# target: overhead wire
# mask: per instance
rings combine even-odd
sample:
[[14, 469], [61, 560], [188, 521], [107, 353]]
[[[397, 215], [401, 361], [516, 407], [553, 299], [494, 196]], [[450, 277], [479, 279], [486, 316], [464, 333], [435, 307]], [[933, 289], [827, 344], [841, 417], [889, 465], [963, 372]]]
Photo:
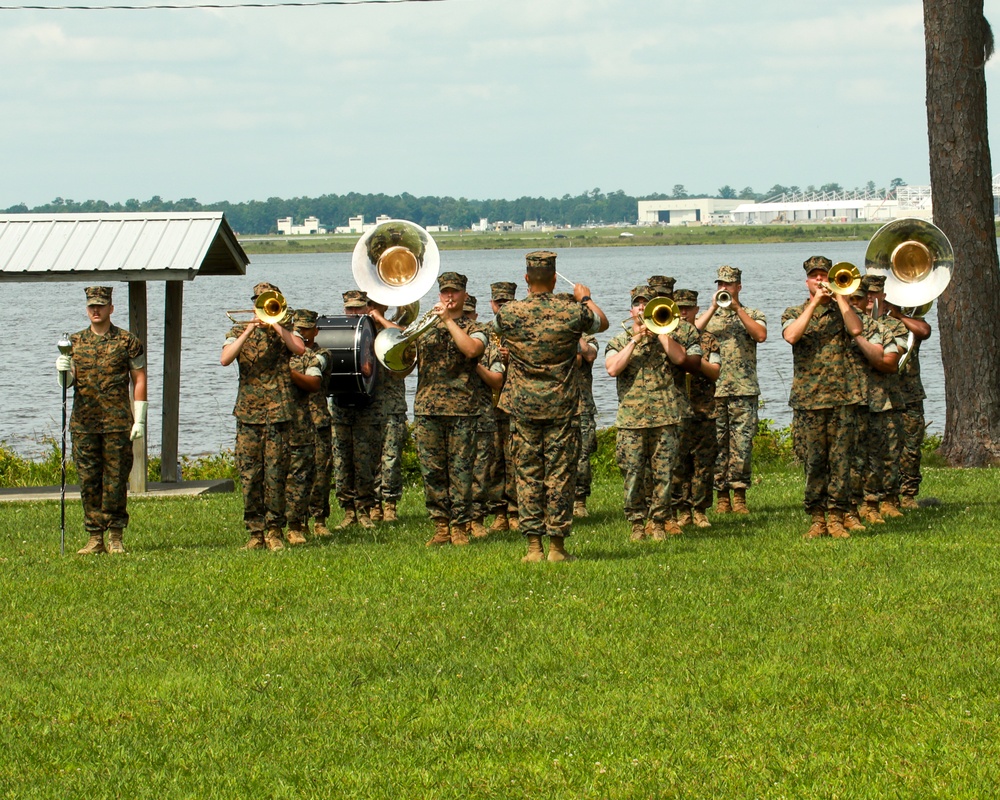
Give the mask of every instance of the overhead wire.
[[300, 7], [342, 6], [377, 4], [392, 4], [438, 2], [446, 2], [446, 0], [278, 0], [274, 2], [197, 3], [186, 4], [158, 3], [145, 5], [129, 4], [83, 5], [18, 5], [0, 4], [0, 11], [21, 11], [25, 10], [44, 11], [94, 11], [117, 10], [135, 11], [154, 10], [182, 10], [205, 9], [221, 10], [247, 8], [259, 9], [270, 8]]

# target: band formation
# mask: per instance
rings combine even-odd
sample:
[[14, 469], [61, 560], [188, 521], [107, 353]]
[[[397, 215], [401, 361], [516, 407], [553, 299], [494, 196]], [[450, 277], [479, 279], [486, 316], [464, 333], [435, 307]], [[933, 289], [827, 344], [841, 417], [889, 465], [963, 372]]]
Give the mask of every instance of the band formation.
[[[372, 362], [376, 380], [371, 395], [329, 395], [334, 356], [316, 343], [318, 312], [281, 307], [280, 318], [258, 317], [233, 324], [222, 349], [221, 365], [238, 365], [236, 454], [250, 548], [272, 551], [330, 535], [331, 490], [344, 515], [336, 528], [394, 523], [403, 489], [401, 457], [408, 434], [405, 380], [415, 370], [414, 434], [433, 533], [427, 545], [464, 545], [497, 531], [518, 531], [527, 539], [525, 562], [573, 560], [564, 547], [575, 517], [586, 517], [596, 439], [592, 368], [599, 355], [596, 334], [610, 327], [606, 316], [581, 283], [570, 293], [556, 293], [556, 253], [539, 251], [526, 255], [526, 296], [517, 298], [518, 284], [504, 281], [490, 284], [491, 323], [481, 323], [465, 276], [451, 271], [438, 275], [439, 300], [429, 313], [430, 327], [406, 346], [410, 366], [392, 371]], [[632, 541], [663, 541], [690, 525], [709, 527], [708, 511], [749, 515], [753, 442], [758, 426], [757, 346], [768, 336], [765, 315], [742, 304], [742, 270], [728, 265], [718, 268], [715, 292], [703, 311], [693, 289], [676, 289], [673, 277], [655, 276], [631, 290], [631, 313], [604, 349], [604, 366], [617, 383], [616, 459], [624, 481], [624, 510]], [[808, 299], [782, 315], [782, 334], [793, 350], [794, 374], [790, 398], [795, 450], [805, 469], [804, 509], [811, 519], [804, 538], [845, 537], [916, 507], [924, 425], [918, 349], [931, 327], [885, 299], [884, 277], [869, 274], [845, 291], [831, 281], [831, 260], [815, 255], [804, 262]], [[56, 359], [60, 385], [73, 388], [72, 453], [79, 475], [88, 541], [79, 554], [124, 553], [123, 532], [128, 524], [126, 493], [134, 441], [146, 435], [146, 376], [143, 346], [134, 335], [112, 324], [112, 288], [96, 286], [85, 289], [90, 326], [70, 337], [72, 350]], [[361, 290], [343, 292], [345, 317], [369, 316], [377, 331], [405, 328]], [[254, 286], [252, 301], [282, 297], [279, 288], [265, 281]]]

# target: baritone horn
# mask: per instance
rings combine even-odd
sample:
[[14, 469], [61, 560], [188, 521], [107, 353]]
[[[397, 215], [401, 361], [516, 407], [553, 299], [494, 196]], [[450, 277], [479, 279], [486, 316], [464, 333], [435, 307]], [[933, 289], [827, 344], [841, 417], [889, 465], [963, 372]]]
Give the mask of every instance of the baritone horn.
[[668, 334], [678, 327], [681, 318], [679, 308], [673, 300], [667, 297], [656, 297], [646, 303], [643, 313], [643, 321], [646, 327], [655, 334]]
[[885, 293], [887, 301], [901, 308], [918, 308], [940, 296], [949, 284], [954, 263], [954, 251], [946, 235], [932, 223], [918, 218], [901, 218], [889, 222], [878, 230], [870, 240], [865, 257], [866, 272], [885, 277]]
[[838, 262], [829, 269], [826, 283], [832, 293], [849, 296], [855, 293], [860, 287], [862, 278], [858, 267], [849, 262]]
[[262, 293], [256, 297], [253, 309], [235, 310], [227, 311], [226, 315], [233, 322], [237, 324], [245, 324], [251, 320], [238, 320], [234, 315], [255, 315], [265, 326], [281, 321], [286, 315], [288, 311], [286, 300], [281, 293], [269, 290]]

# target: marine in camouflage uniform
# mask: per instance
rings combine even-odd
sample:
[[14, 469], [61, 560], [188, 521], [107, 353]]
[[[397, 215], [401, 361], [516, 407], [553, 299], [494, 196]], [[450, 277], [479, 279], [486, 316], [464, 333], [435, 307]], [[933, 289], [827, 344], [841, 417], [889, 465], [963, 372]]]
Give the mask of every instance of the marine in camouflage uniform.
[[324, 365], [312, 347], [316, 330], [317, 312], [299, 308], [294, 315], [294, 331], [303, 338], [306, 348], [304, 353], [292, 356], [290, 363], [292, 378], [293, 416], [289, 431], [289, 463], [286, 491], [287, 542], [291, 545], [304, 544], [308, 530], [309, 506], [316, 474], [316, 428], [313, 422], [312, 397], [317, 396], [322, 386], [322, 374]]
[[487, 335], [476, 323], [462, 316], [467, 278], [455, 272], [445, 272], [438, 277], [439, 302], [432, 308], [442, 321], [416, 341], [418, 381], [414, 404], [415, 435], [424, 485], [426, 505], [436, 531], [426, 545], [468, 545], [473, 509], [473, 478], [476, 450], [476, 435], [481, 409], [476, 398], [482, 384], [475, 367], [486, 348]]
[[[224, 367], [236, 361], [239, 372], [239, 385], [233, 413], [237, 421], [236, 446], [236, 462], [241, 484], [244, 506], [244, 523], [251, 536], [244, 548], [279, 550], [283, 548], [282, 530], [286, 521], [286, 499], [285, 488], [289, 459], [289, 430], [293, 416], [292, 378], [289, 364], [292, 356], [304, 352], [305, 346], [301, 337], [277, 322], [268, 326], [256, 319], [248, 323], [235, 325], [227, 335], [220, 360]], [[261, 293], [279, 290], [270, 283], [262, 282], [253, 287], [253, 302]]]
[[[683, 390], [684, 380], [677, 381], [676, 368], [682, 368], [690, 355], [700, 362], [701, 354], [697, 331], [688, 323], [687, 327], [694, 332], [694, 340], [684, 345], [667, 333], [655, 335], [643, 324], [643, 313], [654, 292], [648, 285], [638, 285], [631, 290], [631, 328], [613, 337], [605, 347], [605, 364], [608, 374], [616, 379], [618, 400], [616, 458], [624, 479], [624, 513], [631, 526], [631, 541], [641, 541], [646, 535], [646, 520], [651, 521], [651, 534], [656, 541], [663, 541], [668, 534], [679, 534], [682, 530], [672, 518], [671, 497], [674, 471], [678, 457], [680, 427], [684, 418], [691, 415], [690, 404]], [[646, 477], [647, 468], [651, 486], [647, 492]]]
[[314, 443], [314, 477], [308, 504], [308, 515], [314, 519], [313, 530], [317, 536], [327, 536], [331, 535], [326, 523], [330, 513], [330, 498], [333, 463], [332, 451], [333, 447], [332, 420], [328, 396], [333, 366], [332, 355], [329, 350], [320, 347], [315, 341], [316, 329], [314, 324], [311, 339], [307, 336], [307, 347], [317, 357], [321, 374], [320, 390], [309, 394], [309, 410], [315, 432]]
[[580, 443], [574, 509], [574, 517], [587, 517], [586, 499], [591, 495], [592, 479], [592, 466], [591, 459], [597, 448], [596, 418], [597, 410], [593, 395], [593, 364], [599, 352], [597, 339], [590, 334], [580, 338], [579, 347], [578, 364], [580, 372], [580, 393], [579, 416]]
[[922, 446], [926, 428], [923, 402], [926, 396], [920, 376], [919, 350], [922, 341], [928, 339], [931, 333], [930, 325], [923, 318], [909, 317], [902, 314], [899, 307], [887, 302], [888, 314], [901, 322], [914, 337], [909, 356], [899, 374], [901, 399], [904, 404], [901, 421], [902, 433], [900, 437], [900, 506], [904, 509], [914, 509], [918, 507], [916, 499], [922, 478], [921, 469]]
[[[696, 321], [698, 327], [715, 335], [721, 351], [722, 371], [715, 387], [718, 453], [715, 470], [715, 488], [718, 495], [717, 512], [749, 513], [746, 501], [746, 492], [752, 482], [752, 460], [753, 442], [758, 426], [759, 386], [757, 372], [757, 345], [767, 340], [766, 317], [761, 311], [741, 305], [740, 296], [742, 285], [742, 272], [737, 268], [725, 264], [719, 268], [716, 283], [718, 288], [709, 307]], [[727, 308], [720, 308], [717, 302], [718, 290], [730, 293], [732, 304]]]
[[[487, 329], [489, 340], [483, 362], [493, 376], [500, 375], [500, 381], [491, 387], [491, 400], [496, 429], [493, 447], [495, 459], [492, 479], [495, 483], [490, 495], [498, 498], [497, 506], [489, 511], [496, 515], [489, 530], [499, 532], [518, 529], [518, 518], [512, 432], [510, 415], [498, 406], [499, 400], [505, 380], [509, 354], [501, 338], [491, 324]], [[491, 283], [491, 308], [495, 316], [506, 303], [516, 299], [516, 283], [502, 281]], [[482, 370], [477, 370], [482, 378], [487, 374]]]
[[549, 535], [548, 561], [565, 561], [573, 559], [564, 549], [564, 539], [571, 531], [579, 440], [577, 411], [579, 403], [579, 373], [577, 359], [580, 336], [606, 330], [608, 321], [583, 284], [574, 285], [573, 299], [554, 294], [556, 253], [539, 250], [526, 255], [527, 298], [506, 303], [495, 316], [494, 328], [509, 352], [507, 376], [498, 406], [512, 416], [520, 533], [528, 539], [527, 563], [544, 560], [543, 536]]
[[[124, 553], [123, 530], [128, 526], [127, 498], [128, 480], [133, 464], [133, 441], [145, 436], [146, 392], [145, 354], [142, 343], [135, 335], [112, 324], [112, 287], [92, 286], [85, 289], [90, 326], [71, 335], [72, 355], [61, 355], [57, 363], [61, 383], [74, 386], [74, 399], [69, 428], [72, 439], [72, 455], [78, 473], [88, 542], [78, 554]], [[130, 381], [133, 386], [137, 412], [134, 418], [129, 397]], [[104, 542], [105, 530], [109, 535], [109, 543]]]
[[[487, 515], [496, 512], [502, 499], [502, 486], [497, 477], [498, 466], [497, 449], [498, 434], [493, 402], [494, 393], [502, 386], [503, 371], [493, 371], [494, 348], [489, 331], [485, 326], [481, 326], [487, 340], [483, 354], [476, 365], [476, 373], [480, 380], [475, 393], [475, 402], [480, 410], [476, 436], [476, 455], [473, 474], [473, 507], [471, 525], [471, 532], [474, 537], [481, 538], [489, 535], [484, 523]], [[463, 307], [464, 317], [478, 324], [477, 300], [473, 295], [467, 295]]]
[[[720, 347], [714, 335], [702, 330], [699, 339], [702, 354], [700, 374], [689, 374], [687, 381], [687, 394], [692, 414], [683, 420], [679, 446], [679, 459], [674, 475], [672, 500], [680, 527], [692, 522], [699, 527], [711, 527], [705, 511], [711, 505], [716, 458], [715, 385], [721, 371]], [[686, 321], [692, 324], [696, 318], [698, 295], [696, 291], [683, 289], [674, 292], [674, 299]]]
[[[366, 529], [373, 529], [375, 525], [371, 518], [371, 512], [376, 503], [376, 474], [381, 454], [383, 421], [381, 415], [381, 407], [375, 398], [354, 394], [350, 395], [334, 395], [331, 407], [333, 434], [333, 468], [335, 487], [335, 496], [345, 515], [337, 527], [342, 530], [356, 524]], [[350, 290], [343, 293], [345, 315], [361, 316], [367, 313], [370, 305], [366, 293], [358, 290]], [[383, 378], [379, 373], [376, 377], [376, 387]], [[384, 368], [379, 363], [374, 367], [381, 373]]]
[[803, 455], [806, 481], [804, 505], [813, 522], [804, 537], [810, 539], [828, 534], [837, 538], [847, 538], [850, 534], [844, 526], [845, 514], [851, 508], [850, 485], [850, 464], [857, 405], [863, 400], [855, 363], [850, 351], [852, 339], [863, 333], [863, 325], [845, 295], [832, 295], [825, 280], [832, 262], [823, 256], [812, 256], [803, 263], [810, 299], [806, 304], [787, 308], [782, 317], [783, 338], [793, 347], [793, 380], [789, 403], [795, 414], [795, 434]]

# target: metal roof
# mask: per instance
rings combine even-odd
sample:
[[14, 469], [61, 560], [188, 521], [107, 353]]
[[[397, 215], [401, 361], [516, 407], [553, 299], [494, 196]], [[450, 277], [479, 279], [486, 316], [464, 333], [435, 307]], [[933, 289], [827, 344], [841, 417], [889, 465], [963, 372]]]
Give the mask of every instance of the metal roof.
[[95, 279], [123, 281], [192, 280], [198, 275], [244, 276], [249, 260], [222, 212], [162, 213], [141, 213], [62, 214], [18, 214], [0, 215], [0, 281], [87, 281]]

